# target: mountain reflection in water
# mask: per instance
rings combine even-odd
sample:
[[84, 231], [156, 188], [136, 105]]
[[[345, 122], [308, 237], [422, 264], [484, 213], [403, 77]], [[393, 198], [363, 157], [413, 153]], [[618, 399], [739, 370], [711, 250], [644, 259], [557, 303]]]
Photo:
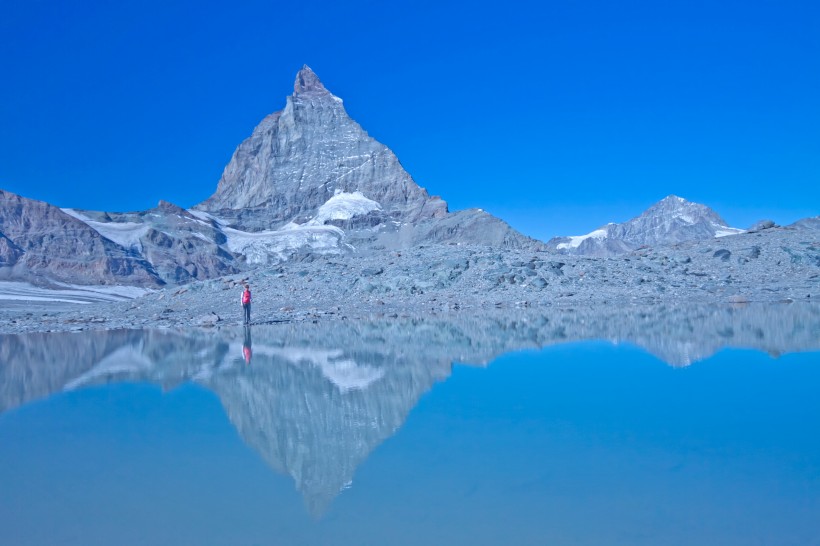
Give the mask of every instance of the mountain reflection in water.
[[229, 418], [241, 436], [275, 471], [292, 476], [311, 513], [319, 516], [352, 478], [356, 469], [378, 445], [395, 433], [422, 395], [438, 381], [448, 379], [454, 362], [482, 365], [507, 352], [581, 340], [607, 340], [638, 345], [672, 366], [684, 366], [706, 358], [725, 347], [752, 348], [773, 354], [820, 349], [820, 305], [786, 304], [731, 307], [656, 307], [627, 310], [592, 308], [506, 312], [477, 317], [378, 318], [370, 322], [331, 322], [287, 324], [209, 331], [105, 331], [0, 336], [0, 412], [57, 392], [113, 382], [153, 382], [168, 390], [184, 382], [196, 382], [217, 394]]

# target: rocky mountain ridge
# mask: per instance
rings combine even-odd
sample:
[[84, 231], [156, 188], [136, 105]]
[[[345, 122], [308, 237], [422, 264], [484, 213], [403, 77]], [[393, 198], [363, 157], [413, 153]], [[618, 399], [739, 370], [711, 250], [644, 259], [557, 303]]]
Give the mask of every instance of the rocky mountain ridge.
[[626, 222], [620, 223], [609, 223], [586, 235], [554, 238], [547, 242], [549, 248], [561, 253], [603, 257], [626, 253], [640, 248], [679, 243], [686, 241], [704, 240], [741, 233], [745, 230], [729, 227], [726, 223], [715, 211], [704, 205], [691, 202], [674, 195], [670, 195], [650, 207], [640, 215]]

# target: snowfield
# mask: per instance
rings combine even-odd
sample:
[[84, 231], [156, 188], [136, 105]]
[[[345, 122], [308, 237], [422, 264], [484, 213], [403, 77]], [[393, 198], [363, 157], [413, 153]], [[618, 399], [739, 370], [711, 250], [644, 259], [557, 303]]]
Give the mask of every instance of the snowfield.
[[48, 288], [38, 287], [26, 282], [8, 281], [0, 281], [0, 300], [74, 303], [87, 304], [98, 302], [111, 302], [128, 300], [139, 297], [151, 292], [147, 289], [131, 286], [83, 286], [60, 283], [53, 283], [60, 288]]
[[134, 249], [140, 252], [142, 251], [142, 245], [140, 240], [149, 230], [150, 226], [142, 223], [124, 222], [101, 222], [95, 221], [87, 217], [72, 208], [60, 209], [67, 214], [83, 222], [96, 231], [104, 237], [122, 246], [127, 249]]
[[561, 243], [557, 245], [556, 249], [578, 248], [584, 241], [591, 238], [596, 239], [603, 239], [607, 237], [607, 231], [604, 229], [598, 229], [588, 234], [579, 236], [569, 236], [570, 241], [565, 243]]

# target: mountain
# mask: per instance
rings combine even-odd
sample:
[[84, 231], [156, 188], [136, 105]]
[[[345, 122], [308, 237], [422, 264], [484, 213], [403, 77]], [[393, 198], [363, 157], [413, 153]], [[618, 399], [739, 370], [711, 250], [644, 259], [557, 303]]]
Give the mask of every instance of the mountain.
[[[359, 199], [361, 206], [356, 215], [369, 217], [374, 223], [392, 219], [410, 221], [445, 216], [448, 206], [439, 198], [430, 196], [412, 180], [392, 151], [369, 136], [345, 111], [342, 100], [330, 93], [310, 68], [305, 65], [297, 74], [292, 95], [287, 97], [285, 108], [264, 118], [247, 139], [239, 145], [225, 169], [214, 194], [195, 208], [230, 220], [229, 226], [252, 230], [279, 228], [290, 222], [302, 224], [315, 219], [320, 208], [335, 197], [360, 195], [368, 200]], [[321, 223], [351, 219], [340, 213], [323, 219]]]
[[211, 197], [189, 210], [161, 200], [156, 208], [146, 211], [119, 213], [58, 208], [6, 192], [0, 193], [0, 280], [36, 281], [37, 285], [55, 281], [87, 285], [116, 284], [152, 287], [224, 276], [259, 266], [311, 255], [335, 255], [404, 248], [426, 244], [477, 244], [504, 248], [537, 249], [544, 245], [519, 233], [504, 222], [479, 209], [449, 213], [446, 202], [418, 186], [387, 147], [370, 137], [345, 111], [342, 100], [330, 93], [307, 65], [299, 71], [285, 108], [266, 117], [235, 151]]
[[651, 247], [713, 238], [741, 233], [745, 230], [730, 227], [715, 211], [704, 205], [688, 201], [678, 196], [670, 195], [649, 208], [639, 216], [623, 223], [609, 223], [586, 235], [554, 238], [547, 242], [548, 247], [562, 253], [595, 256], [609, 256], [623, 253], [647, 246]]
[[[476, 209], [449, 214], [446, 202], [417, 185], [391, 150], [368, 135], [345, 111], [342, 100], [330, 93], [307, 65], [296, 76], [293, 94], [287, 98], [285, 108], [266, 117], [237, 149], [225, 169], [214, 194], [194, 208], [210, 215], [231, 228], [254, 233], [266, 232], [268, 238], [274, 239], [284, 233], [292, 235], [306, 229], [319, 234], [340, 228], [344, 235], [335, 246], [341, 247], [342, 239], [358, 248], [398, 248], [421, 244], [449, 242], [466, 242], [516, 248], [539, 248], [541, 244], [520, 234], [499, 219]], [[255, 249], [264, 244], [265, 237], [259, 236]]]

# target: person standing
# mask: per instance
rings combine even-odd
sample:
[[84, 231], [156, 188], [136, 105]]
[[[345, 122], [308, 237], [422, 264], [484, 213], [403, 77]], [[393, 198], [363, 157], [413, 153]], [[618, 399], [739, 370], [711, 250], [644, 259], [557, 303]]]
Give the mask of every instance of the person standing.
[[242, 292], [241, 301], [243, 309], [244, 315], [244, 324], [249, 325], [251, 321], [250, 317], [251, 315], [251, 292], [248, 284], [246, 283], [244, 286], [244, 291]]

